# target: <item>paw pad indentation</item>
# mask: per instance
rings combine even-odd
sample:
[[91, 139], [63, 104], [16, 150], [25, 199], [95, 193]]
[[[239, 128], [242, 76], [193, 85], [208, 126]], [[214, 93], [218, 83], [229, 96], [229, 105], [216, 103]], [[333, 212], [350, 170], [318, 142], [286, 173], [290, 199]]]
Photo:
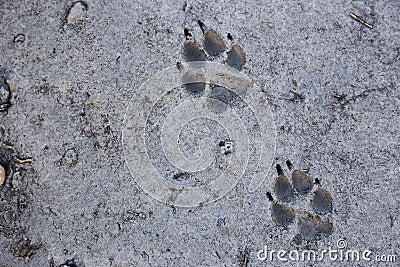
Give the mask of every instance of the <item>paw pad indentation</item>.
[[277, 203], [273, 203], [272, 206], [272, 210], [273, 218], [277, 225], [285, 227], [294, 222], [295, 216], [295, 210], [289, 206], [288, 206], [284, 204]]
[[274, 190], [275, 194], [277, 197], [279, 201], [289, 202], [290, 201], [295, 197], [295, 193], [291, 184], [288, 178], [284, 173], [281, 166], [279, 164], [275, 167], [277, 168], [278, 176], [275, 181]]
[[226, 63], [230, 66], [239, 70], [241, 70], [246, 61], [246, 57], [242, 47], [240, 45], [236, 44], [232, 46], [230, 50], [227, 54], [227, 58]]
[[324, 215], [324, 214], [332, 212], [332, 198], [330, 194], [327, 190], [320, 188], [314, 192], [314, 197], [312, 203], [313, 209], [317, 214]]
[[286, 163], [288, 167], [292, 172], [291, 178], [294, 189], [301, 195], [303, 195], [307, 194], [312, 190], [313, 184], [313, 180], [305, 171], [297, 169], [293, 171], [293, 166], [289, 160]]
[[188, 41], [190, 42], [185, 42], [183, 46], [183, 54], [187, 62], [201, 61], [205, 61], [206, 59], [206, 55], [204, 51], [200, 46], [199, 44], [198, 44], [194, 41]]

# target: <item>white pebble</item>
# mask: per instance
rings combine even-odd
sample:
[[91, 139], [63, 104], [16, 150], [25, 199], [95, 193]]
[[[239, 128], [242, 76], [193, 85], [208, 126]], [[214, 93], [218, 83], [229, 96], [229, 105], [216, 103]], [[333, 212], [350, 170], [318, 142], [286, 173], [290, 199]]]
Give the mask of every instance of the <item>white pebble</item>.
[[76, 24], [84, 20], [88, 7], [86, 3], [82, 1], [78, 1], [74, 3], [70, 9], [67, 16], [67, 24]]
[[0, 165], [0, 186], [2, 186], [4, 184], [6, 176], [6, 173], [4, 167]]

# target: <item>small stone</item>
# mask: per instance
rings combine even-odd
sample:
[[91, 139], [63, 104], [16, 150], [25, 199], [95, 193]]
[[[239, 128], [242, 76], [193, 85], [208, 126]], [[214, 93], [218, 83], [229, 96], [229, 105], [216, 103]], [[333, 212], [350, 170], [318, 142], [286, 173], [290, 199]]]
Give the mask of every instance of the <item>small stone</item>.
[[226, 155], [227, 155], [233, 152], [234, 150], [234, 145], [232, 141], [221, 141], [219, 144], [220, 152], [221, 154]]
[[10, 87], [6, 80], [4, 79], [0, 79], [0, 105], [9, 105], [10, 100], [11, 98], [11, 94]]
[[85, 19], [86, 13], [88, 9], [88, 5], [83, 1], [76, 1], [71, 7], [68, 12], [67, 18], [66, 19], [66, 23], [72, 25], [76, 24], [83, 21]]
[[5, 182], [6, 176], [6, 172], [3, 166], [0, 165], [0, 186], [3, 186]]
[[60, 267], [77, 267], [81, 266], [78, 259], [73, 258], [73, 259], [68, 260], [64, 263], [59, 266]]
[[74, 148], [70, 148], [66, 150], [63, 156], [64, 160], [64, 161], [68, 166], [72, 166], [76, 164], [78, 160], [78, 154]]
[[25, 42], [25, 34], [24, 36], [21, 32], [20, 34], [17, 34], [14, 38], [14, 42], [17, 43], [21, 43]]
[[218, 218], [217, 223], [217, 227], [220, 228], [226, 225], [226, 223], [225, 218]]
[[26, 38], [24, 34], [19, 34], [14, 37], [14, 42], [17, 43], [22, 43], [24, 42]]
[[13, 40], [15, 47], [19, 49], [24, 47], [25, 45], [26, 38], [24, 34], [17, 34], [14, 38]]

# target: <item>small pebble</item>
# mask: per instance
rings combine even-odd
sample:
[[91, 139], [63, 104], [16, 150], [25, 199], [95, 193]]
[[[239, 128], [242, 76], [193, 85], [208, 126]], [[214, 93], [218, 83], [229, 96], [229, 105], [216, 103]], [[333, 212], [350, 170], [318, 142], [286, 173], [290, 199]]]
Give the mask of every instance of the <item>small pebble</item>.
[[72, 166], [76, 164], [78, 160], [78, 155], [75, 149], [74, 148], [70, 148], [65, 151], [63, 158], [64, 158], [64, 162], [69, 166]]
[[19, 34], [15, 36], [13, 40], [14, 44], [16, 48], [23, 48], [25, 44], [26, 38], [24, 34]]
[[10, 98], [11, 98], [11, 94], [10, 87], [6, 81], [7, 80], [1, 79], [0, 80], [0, 104], [9, 104]]
[[219, 144], [220, 149], [220, 153], [224, 155], [226, 155], [232, 153], [234, 150], [234, 145], [232, 141], [221, 141]]
[[19, 43], [17, 42], [22, 43], [26, 40], [24, 39], [26, 39], [24, 34], [19, 34], [14, 37], [14, 42]]
[[225, 218], [218, 218], [217, 223], [217, 227], [220, 228], [226, 225], [226, 223]]
[[86, 13], [88, 9], [88, 5], [83, 1], [78, 1], [74, 3], [69, 10], [68, 13], [66, 20], [67, 24], [73, 25], [83, 21], [85, 19]]
[[0, 165], [0, 186], [3, 186], [5, 182], [6, 176], [6, 172], [3, 166]]

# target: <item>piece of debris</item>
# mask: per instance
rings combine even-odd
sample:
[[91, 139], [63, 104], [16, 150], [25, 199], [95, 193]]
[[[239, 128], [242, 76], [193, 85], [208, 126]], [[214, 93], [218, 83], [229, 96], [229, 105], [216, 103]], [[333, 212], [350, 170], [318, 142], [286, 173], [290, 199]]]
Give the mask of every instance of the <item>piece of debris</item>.
[[22, 43], [24, 42], [26, 38], [24, 34], [19, 34], [14, 37], [14, 42], [17, 43]]
[[142, 219], [146, 219], [147, 217], [145, 213], [141, 211], [138, 211], [128, 210], [127, 213], [134, 215]]
[[5, 112], [3, 113], [7, 114], [8, 110], [11, 105], [10, 102], [11, 98], [11, 94], [10, 87], [5, 78], [4, 79], [0, 78], [0, 112]]
[[373, 25], [372, 25], [368, 23], [362, 19], [358, 17], [358, 16], [353, 13], [348, 14], [355, 20], [367, 27], [371, 29], [373, 28]]
[[64, 162], [69, 166], [73, 166], [77, 163], [78, 159], [78, 154], [75, 149], [76, 148], [70, 148], [66, 150], [63, 156]]
[[241, 267], [247, 267], [249, 262], [249, 252], [247, 248], [247, 246], [242, 254], [243, 259], [242, 260]]
[[30, 158], [22, 159], [15, 157], [14, 160], [16, 162], [19, 164], [32, 163], [33, 161], [34, 160]]
[[78, 267], [80, 266], [79, 261], [80, 260], [78, 260], [74, 258], [74, 259], [67, 260], [67, 261], [59, 266], [60, 267]]
[[217, 227], [220, 228], [226, 225], [226, 219], [224, 218], [218, 218], [217, 221]]
[[31, 258], [38, 250], [42, 248], [42, 244], [32, 244], [30, 239], [26, 238], [25, 239], [21, 241], [20, 245], [15, 249], [15, 252], [17, 257], [21, 257], [27, 259]]
[[66, 24], [68, 24], [73, 25], [83, 21], [85, 19], [86, 13], [88, 9], [88, 4], [83, 1], [78, 1], [74, 3], [69, 10], [66, 19]]
[[13, 42], [14, 42], [14, 46], [18, 49], [24, 48], [26, 39], [25, 35], [20, 33], [21, 34], [18, 34], [14, 37]]
[[234, 145], [232, 141], [226, 140], [225, 141], [221, 141], [219, 144], [220, 153], [224, 155], [227, 155], [233, 152], [234, 150]]
[[3, 166], [0, 165], [0, 187], [1, 185], [2, 187], [5, 182], [6, 176], [6, 172]]

